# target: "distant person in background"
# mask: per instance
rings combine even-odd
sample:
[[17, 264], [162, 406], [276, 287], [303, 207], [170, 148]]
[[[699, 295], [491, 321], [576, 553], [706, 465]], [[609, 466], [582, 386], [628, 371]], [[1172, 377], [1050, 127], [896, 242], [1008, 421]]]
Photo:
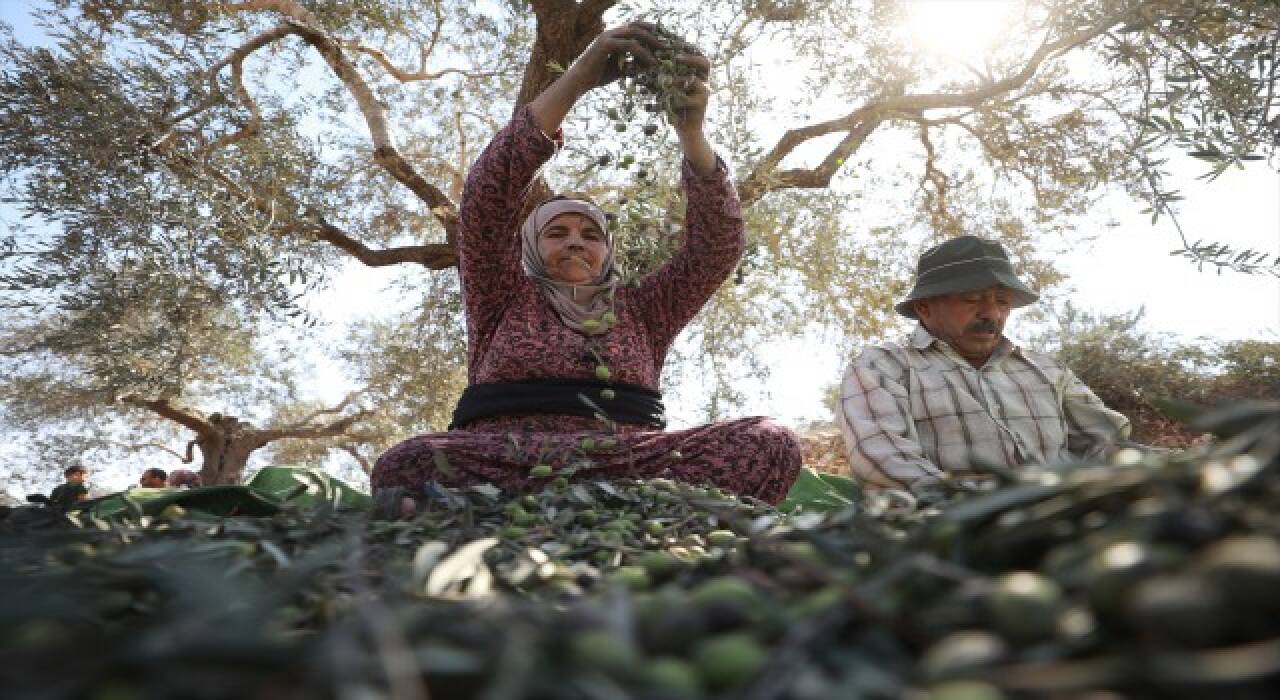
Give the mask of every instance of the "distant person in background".
[[168, 486], [175, 488], [197, 488], [202, 486], [202, 480], [199, 473], [186, 469], [175, 469], [168, 475]]
[[49, 506], [65, 511], [72, 509], [78, 502], [88, 499], [88, 489], [84, 482], [87, 477], [88, 469], [79, 464], [68, 467], [64, 472], [65, 482], [54, 488], [49, 498]]
[[165, 488], [168, 476], [164, 469], [154, 468], [148, 468], [143, 473], [139, 482], [140, 486], [146, 488]]

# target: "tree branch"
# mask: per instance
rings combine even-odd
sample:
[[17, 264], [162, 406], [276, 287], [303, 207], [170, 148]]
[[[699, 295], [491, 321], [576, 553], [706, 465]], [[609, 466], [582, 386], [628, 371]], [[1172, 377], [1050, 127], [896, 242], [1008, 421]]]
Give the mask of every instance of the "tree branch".
[[422, 178], [397, 149], [392, 136], [385, 107], [356, 68], [342, 51], [342, 43], [324, 31], [317, 17], [298, 3], [291, 0], [247, 0], [239, 3], [223, 3], [219, 8], [227, 12], [239, 12], [257, 10], [273, 10], [290, 18], [285, 22], [292, 32], [300, 36], [318, 52], [355, 100], [368, 128], [374, 148], [373, 161], [399, 182], [407, 187], [430, 207], [432, 214], [442, 223], [451, 239], [456, 235], [457, 219], [457, 206], [441, 190]]
[[223, 2], [218, 8], [226, 12], [240, 12], [262, 10], [273, 10], [289, 17], [298, 22], [316, 27], [321, 26], [318, 18], [303, 6], [293, 0], [246, 0], [242, 2], [229, 3]]
[[445, 21], [439, 0], [431, 3], [435, 18], [435, 25], [428, 43], [419, 47], [419, 68], [415, 71], [408, 71], [396, 66], [385, 52], [377, 48], [367, 46], [355, 40], [339, 40], [342, 47], [365, 54], [371, 57], [397, 80], [403, 83], [434, 80], [449, 74], [456, 74], [468, 78], [492, 77], [502, 73], [495, 71], [473, 71], [464, 69], [448, 68], [433, 72], [427, 70], [427, 65], [441, 34]]
[[287, 426], [286, 429], [300, 428], [308, 425], [314, 420], [323, 415], [330, 415], [339, 414], [349, 406], [362, 392], [360, 389], [349, 393], [338, 403], [331, 407], [323, 408], [313, 411], [304, 417]]
[[149, 410], [164, 418], [180, 424], [198, 434], [205, 434], [214, 430], [212, 425], [195, 413], [178, 408], [169, 403], [168, 399], [146, 399], [133, 395], [119, 397], [119, 401]]
[[[850, 154], [856, 150], [877, 126], [898, 114], [920, 115], [929, 110], [974, 107], [992, 98], [1006, 94], [1026, 85], [1046, 61], [1097, 38], [1125, 18], [1112, 17], [1092, 28], [1071, 34], [1055, 41], [1042, 43], [1017, 73], [967, 92], [887, 96], [865, 105], [842, 117], [787, 131], [738, 186], [743, 203], [749, 205], [771, 191], [788, 188], [807, 187], [825, 187]], [[802, 144], [825, 135], [840, 132], [849, 132], [847, 136], [831, 151], [819, 166], [775, 172], [782, 160]]]
[[[929, 133], [929, 127], [921, 123], [920, 128], [920, 140], [926, 154], [925, 169], [921, 179], [921, 189], [924, 193], [928, 206], [932, 228], [938, 233], [957, 231], [958, 223], [948, 210], [947, 202], [949, 186], [949, 177], [937, 166], [937, 154]], [[928, 184], [933, 185], [933, 193], [928, 192]]]
[[448, 235], [454, 236], [458, 223], [456, 205], [440, 189], [428, 182], [412, 167], [395, 146], [387, 118], [386, 109], [356, 68], [343, 53], [340, 44], [321, 30], [302, 24], [294, 24], [298, 33], [315, 48], [352, 95], [367, 125], [374, 148], [374, 162], [385, 170], [396, 180], [407, 187], [430, 207], [432, 213], [444, 226]]
[[168, 453], [187, 463], [191, 462], [191, 453], [189, 449], [186, 458], [179, 452], [161, 443], [154, 442], [140, 443], [128, 443], [117, 441], [107, 441], [108, 443], [136, 451], [148, 448], [158, 449]]
[[363, 471], [367, 474], [371, 474], [373, 465], [370, 460], [363, 455], [352, 445], [341, 445], [336, 448], [347, 454], [357, 461]]
[[252, 431], [253, 442], [258, 448], [279, 439], [307, 439], [338, 436], [342, 434], [356, 422], [365, 416], [370, 415], [371, 411], [363, 410], [325, 425], [309, 427], [295, 428], [268, 429]]
[[316, 238], [340, 249], [369, 267], [381, 267], [405, 263], [418, 264], [432, 270], [440, 270], [455, 266], [457, 262], [457, 253], [453, 245], [446, 243], [430, 244], [379, 249], [372, 249], [326, 221], [322, 220], [315, 225], [297, 224], [316, 236]]
[[[281, 224], [272, 230], [278, 234], [309, 233], [318, 240], [331, 244], [370, 267], [379, 267], [405, 263], [419, 264], [435, 271], [456, 266], [457, 256], [453, 246], [454, 237], [446, 227], [447, 243], [379, 249], [373, 249], [321, 218], [317, 221], [297, 220]], [[274, 218], [277, 212], [274, 202], [240, 186], [234, 179], [204, 159], [196, 159], [188, 155], [171, 153], [165, 146], [158, 144], [151, 149], [164, 159], [179, 177], [197, 177], [202, 174], [215, 180], [234, 196], [250, 204], [262, 214]]]
[[242, 102], [249, 108], [251, 115], [249, 122], [236, 132], [221, 137], [208, 150], [215, 150], [220, 147], [243, 139], [257, 132], [261, 123], [261, 115], [256, 103], [243, 84], [243, 61], [254, 52], [284, 37], [296, 33], [290, 25], [281, 25], [253, 37], [208, 70], [209, 96], [204, 101], [172, 118], [169, 131], [153, 144], [153, 149], [161, 149], [176, 136], [176, 125], [209, 109], [217, 104], [221, 91], [216, 78], [223, 68], [231, 65], [233, 89]]

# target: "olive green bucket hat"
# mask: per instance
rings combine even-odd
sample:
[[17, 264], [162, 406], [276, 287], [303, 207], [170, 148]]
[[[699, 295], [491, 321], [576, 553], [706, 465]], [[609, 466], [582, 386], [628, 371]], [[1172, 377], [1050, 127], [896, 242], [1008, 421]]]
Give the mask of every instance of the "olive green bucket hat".
[[913, 301], [949, 294], [982, 289], [998, 285], [1010, 289], [1013, 294], [1013, 307], [1020, 307], [1034, 303], [1040, 295], [1020, 281], [1015, 274], [1006, 251], [1000, 243], [972, 236], [960, 236], [931, 247], [922, 254], [919, 260], [913, 288], [907, 298], [893, 307], [902, 315], [919, 320], [912, 306]]

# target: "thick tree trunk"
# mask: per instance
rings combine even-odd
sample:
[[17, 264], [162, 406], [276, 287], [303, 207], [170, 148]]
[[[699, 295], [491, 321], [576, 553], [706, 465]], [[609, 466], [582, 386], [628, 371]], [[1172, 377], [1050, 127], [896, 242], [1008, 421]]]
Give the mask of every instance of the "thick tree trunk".
[[248, 460], [254, 450], [260, 446], [254, 434], [232, 429], [230, 432], [221, 430], [200, 435], [196, 441], [196, 445], [201, 452], [203, 463], [201, 469], [202, 480], [205, 485], [240, 484]]
[[[582, 2], [571, 0], [541, 0], [533, 4], [537, 20], [537, 35], [524, 71], [521, 86], [513, 110], [513, 116], [560, 76], [550, 67], [554, 63], [563, 68], [569, 66], [604, 29], [602, 14], [616, 2], [612, 0], [589, 0]], [[552, 193], [543, 177], [539, 176], [531, 186], [521, 216], [533, 205], [550, 197]]]
[[542, 0], [533, 5], [537, 19], [537, 34], [530, 58], [526, 64], [519, 93], [514, 108], [513, 115], [534, 98], [558, 77], [558, 73], [549, 68], [552, 62], [566, 68], [590, 43], [604, 28], [602, 15], [614, 2], [574, 2], [570, 0]]

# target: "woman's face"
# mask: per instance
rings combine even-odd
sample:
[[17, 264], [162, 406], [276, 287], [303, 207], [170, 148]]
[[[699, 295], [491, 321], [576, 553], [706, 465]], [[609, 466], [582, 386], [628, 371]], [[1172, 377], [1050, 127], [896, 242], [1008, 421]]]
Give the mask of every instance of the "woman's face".
[[559, 282], [578, 285], [589, 284], [601, 276], [607, 250], [606, 236], [590, 218], [578, 213], [566, 213], [555, 217], [542, 231], [538, 238], [538, 252], [551, 278]]

